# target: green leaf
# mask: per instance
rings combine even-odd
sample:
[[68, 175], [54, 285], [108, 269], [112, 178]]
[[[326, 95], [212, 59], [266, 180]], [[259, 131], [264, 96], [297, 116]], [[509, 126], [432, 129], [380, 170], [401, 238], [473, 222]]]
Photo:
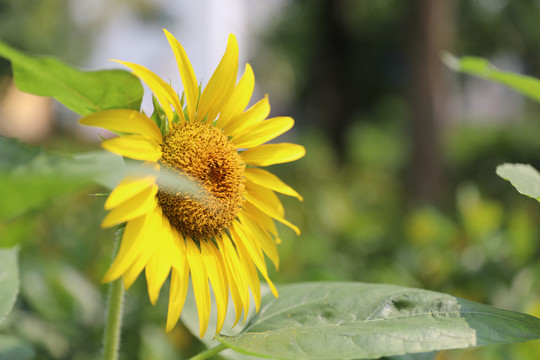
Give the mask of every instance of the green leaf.
[[27, 344], [16, 338], [11, 336], [0, 335], [0, 360], [24, 360], [33, 359], [35, 355], [34, 351]]
[[124, 70], [82, 71], [73, 68], [57, 59], [50, 57], [26, 55], [0, 42], [0, 55], [11, 61], [15, 84], [22, 91], [42, 96], [53, 97], [71, 110], [81, 115], [87, 115], [98, 111], [115, 108], [140, 109], [143, 93], [143, 88], [138, 78]]
[[81, 189], [94, 183], [100, 184], [109, 189], [113, 189], [127, 173], [145, 175], [152, 174], [159, 175], [160, 188], [187, 191], [202, 191], [199, 185], [190, 178], [177, 172], [168, 171], [165, 167], [160, 172], [148, 167], [142, 167], [138, 161], [126, 161], [120, 156], [105, 151], [91, 152], [72, 156], [45, 152], [42, 148], [28, 146], [14, 139], [0, 137], [0, 197], [0, 220], [13, 218], [31, 210], [46, 205], [48, 201], [62, 195]]
[[535, 168], [528, 164], [511, 164], [507, 163], [498, 166], [496, 170], [497, 175], [498, 175], [504, 179], [510, 181], [519, 193], [533, 198], [540, 201], [540, 173]]
[[154, 111], [151, 116], [151, 119], [156, 123], [160, 130], [162, 134], [166, 134], [168, 132], [167, 125], [167, 120], [166, 115], [164, 111], [156, 97], [152, 94], [152, 99]]
[[105, 152], [95, 153], [94, 156], [78, 157], [49, 153], [40, 148], [28, 146], [16, 140], [0, 137], [0, 152], [2, 156], [0, 160], [0, 211], [0, 219], [9, 219], [46, 204], [49, 200], [61, 195], [80, 189], [93, 183], [100, 175], [104, 176], [108, 172], [117, 173], [122, 164], [121, 157]]
[[452, 70], [473, 75], [505, 85], [522, 94], [540, 103], [540, 80], [536, 78], [507, 71], [503, 71], [498, 69], [487, 60], [479, 57], [466, 56], [461, 58], [457, 58], [450, 54], [444, 52], [443, 57], [443, 62]]
[[263, 300], [260, 312], [253, 318], [241, 334], [234, 336], [219, 335], [218, 339], [226, 345], [240, 352], [264, 357], [284, 359], [369, 359], [413, 353], [419, 353], [445, 349], [463, 348], [487, 344], [521, 342], [540, 338], [540, 319], [525, 314], [499, 309], [440, 293], [391, 285], [344, 283], [308, 283], [283, 286], [279, 288], [279, 299], [267, 295]]
[[428, 352], [424, 353], [420, 353], [408, 354], [393, 356], [383, 358], [383, 359], [388, 360], [435, 360], [438, 353], [436, 352]]
[[0, 323], [4, 320], [13, 307], [18, 293], [19, 283], [19, 279], [17, 261], [18, 248], [14, 247], [15, 248], [4, 249], [0, 249]]

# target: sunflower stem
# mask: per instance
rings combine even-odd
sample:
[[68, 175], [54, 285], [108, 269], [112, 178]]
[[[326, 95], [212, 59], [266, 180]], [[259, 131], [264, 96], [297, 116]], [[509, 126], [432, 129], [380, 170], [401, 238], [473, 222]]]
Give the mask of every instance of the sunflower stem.
[[190, 358], [189, 360], [203, 360], [208, 359], [222, 351], [227, 348], [224, 344], [220, 344], [212, 348], [202, 352]]
[[122, 278], [121, 278], [110, 283], [107, 305], [107, 313], [104, 336], [103, 347], [103, 360], [117, 360], [120, 340], [122, 319], [123, 299], [124, 291]]
[[[117, 360], [120, 346], [121, 329], [123, 312], [123, 302], [124, 292], [123, 279], [122, 277], [110, 283], [108, 292], [105, 328], [103, 342], [103, 360]], [[119, 231], [117, 234], [114, 254], [116, 254], [123, 231]]]

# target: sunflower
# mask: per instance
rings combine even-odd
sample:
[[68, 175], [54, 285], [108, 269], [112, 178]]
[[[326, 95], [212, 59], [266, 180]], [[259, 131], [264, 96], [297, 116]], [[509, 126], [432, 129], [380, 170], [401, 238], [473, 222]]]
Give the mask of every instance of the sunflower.
[[295, 121], [289, 117], [268, 118], [270, 107], [267, 95], [247, 109], [254, 87], [254, 75], [249, 63], [238, 83], [238, 46], [234, 35], [230, 35], [225, 53], [211, 78], [201, 92], [192, 67], [183, 47], [168, 31], [164, 30], [177, 62], [183, 86], [183, 96], [178, 96], [171, 86], [145, 67], [130, 62], [116, 61], [131, 69], [152, 91], [157, 101], [156, 108], [163, 112], [166, 121], [159, 125], [143, 113], [126, 109], [105, 110], [82, 118], [80, 124], [105, 128], [121, 135], [102, 141], [102, 147], [110, 152], [135, 160], [142, 166], [184, 176], [197, 185], [193, 188], [185, 185], [165, 186], [160, 181], [161, 177], [151, 172], [128, 175], [112, 190], [105, 203], [105, 209], [109, 211], [101, 225], [106, 228], [126, 223], [119, 249], [103, 280], [109, 282], [123, 277], [126, 290], [130, 287], [141, 272], [145, 270], [149, 299], [154, 306], [164, 283], [170, 274], [170, 288], [166, 330], [170, 331], [177, 323], [185, 301], [190, 276], [198, 313], [201, 338], [206, 333], [211, 309], [210, 284], [213, 290], [217, 309], [216, 333], [220, 332], [225, 319], [230, 293], [235, 309], [235, 325], [243, 312], [245, 321], [250, 303], [250, 289], [258, 312], [261, 299], [259, 273], [264, 277], [274, 295], [279, 296], [269, 277], [265, 261], [265, 254], [278, 269], [279, 259], [276, 245], [280, 242], [274, 220], [286, 225], [299, 234], [299, 229], [284, 218], [284, 209], [275, 192], [303, 199], [297, 192], [274, 175], [260, 167], [297, 160], [305, 154], [304, 146], [287, 143], [266, 143], [290, 129]]

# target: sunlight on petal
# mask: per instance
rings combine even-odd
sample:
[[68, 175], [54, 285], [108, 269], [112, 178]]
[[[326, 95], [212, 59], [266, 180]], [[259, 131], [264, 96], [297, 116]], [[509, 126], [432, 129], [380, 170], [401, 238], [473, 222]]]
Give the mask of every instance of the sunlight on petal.
[[156, 162], [162, 155], [161, 147], [158, 143], [146, 137], [138, 135], [125, 135], [105, 140], [100, 144], [105, 150], [123, 156], [137, 160]]
[[254, 89], [255, 81], [253, 71], [250, 65], [246, 64], [244, 73], [234, 90], [230, 98], [221, 110], [216, 126], [221, 129], [227, 125], [231, 119], [241, 114], [248, 104]]
[[183, 47], [172, 34], [165, 29], [163, 29], [175, 56], [184, 88], [184, 92], [187, 104], [187, 111], [190, 121], [194, 121], [196, 112], [199, 93], [197, 81], [191, 64]]
[[302, 145], [287, 143], [280, 143], [278, 144], [268, 144], [249, 149], [241, 153], [242, 157], [247, 164], [258, 166], [267, 166], [282, 163], [290, 162], [302, 158], [305, 154], [305, 149]]
[[286, 184], [275, 175], [265, 170], [258, 168], [246, 168], [245, 173], [246, 179], [256, 184], [280, 193], [298, 198], [301, 202], [303, 200], [302, 196], [298, 194], [295, 190]]
[[106, 228], [114, 226], [148, 213], [152, 212], [158, 205], [155, 195], [157, 194], [158, 189], [157, 185], [152, 185], [122, 204], [110, 211], [101, 223], [102, 228]]
[[268, 119], [258, 124], [253, 125], [243, 130], [240, 135], [231, 139], [231, 142], [235, 144], [239, 148], [250, 148], [258, 146], [271, 140], [284, 133], [293, 127], [295, 121], [290, 117], [276, 117], [274, 118]]
[[112, 61], [122, 64], [132, 69], [134, 75], [135, 75], [145, 82], [150, 89], [155, 95], [164, 110], [169, 121], [170, 124], [174, 117], [170, 105], [172, 106], [183, 121], [183, 111], [178, 96], [169, 84], [164, 81], [154, 73], [148, 69], [140, 65], [132, 63], [113, 59]]
[[268, 117], [270, 111], [270, 107], [269, 102], [267, 94], [263, 99], [260, 100], [244, 112], [229, 120], [224, 128], [224, 134], [228, 136], [233, 137], [242, 134], [242, 130], [248, 127], [261, 122]]
[[186, 243], [187, 257], [191, 273], [191, 277], [193, 286], [193, 290], [197, 306], [199, 318], [199, 325], [200, 337], [202, 338], [207, 330], [211, 307], [208, 279], [207, 273], [202, 260], [200, 252], [193, 240], [187, 239]]
[[79, 123], [83, 125], [98, 127], [101, 127], [113, 132], [117, 132], [129, 134], [135, 134], [145, 136], [159, 143], [161, 143], [163, 139], [160, 131], [156, 124], [149, 118], [135, 110], [119, 109], [112, 109], [91, 114], [80, 119]]
[[223, 103], [227, 101], [233, 92], [236, 81], [238, 66], [238, 45], [234, 35], [230, 33], [226, 50], [224, 55], [214, 73], [211, 77], [201, 95], [197, 111], [196, 120], [201, 122], [206, 116], [211, 123], [215, 119]]

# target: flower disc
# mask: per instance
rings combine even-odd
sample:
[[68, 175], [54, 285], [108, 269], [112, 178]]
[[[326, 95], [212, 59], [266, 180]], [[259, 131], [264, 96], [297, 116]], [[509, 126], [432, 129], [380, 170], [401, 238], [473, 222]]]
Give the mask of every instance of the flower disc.
[[245, 166], [234, 145], [216, 127], [203, 123], [184, 122], [173, 125], [163, 140], [162, 149], [162, 155], [159, 161], [162, 166], [181, 175], [186, 175], [196, 182], [199, 188], [187, 190], [181, 187], [162, 189], [157, 193], [158, 200], [164, 214], [172, 225], [184, 236], [196, 240], [211, 239], [230, 225], [237, 215], [243, 202], [244, 183], [243, 183]]

